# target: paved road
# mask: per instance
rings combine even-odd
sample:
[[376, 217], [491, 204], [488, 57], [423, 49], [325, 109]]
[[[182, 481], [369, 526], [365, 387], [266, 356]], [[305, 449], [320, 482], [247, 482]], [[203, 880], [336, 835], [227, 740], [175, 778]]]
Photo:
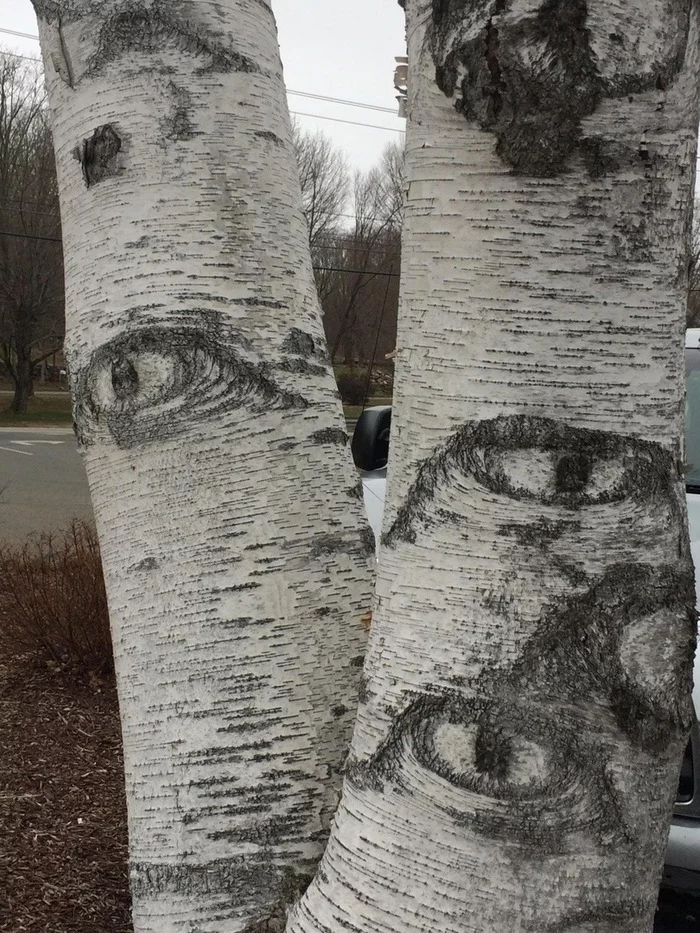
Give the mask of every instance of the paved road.
[[26, 429], [0, 428], [0, 543], [24, 541], [29, 533], [53, 530], [65, 527], [74, 516], [83, 519], [92, 520], [92, 512], [84, 467], [77, 451], [74, 434], [71, 429], [57, 428]]

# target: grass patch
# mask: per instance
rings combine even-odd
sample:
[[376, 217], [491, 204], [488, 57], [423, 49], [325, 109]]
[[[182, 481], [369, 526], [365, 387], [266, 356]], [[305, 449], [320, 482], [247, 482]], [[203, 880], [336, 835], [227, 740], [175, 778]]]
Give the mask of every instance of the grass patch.
[[5, 410], [0, 410], [0, 426], [19, 427], [35, 425], [53, 425], [70, 426], [72, 422], [72, 409], [70, 393], [66, 392], [65, 395], [48, 395], [36, 394], [29, 399], [27, 412], [18, 413], [7, 410], [11, 403], [11, 396], [2, 396], [2, 400]]

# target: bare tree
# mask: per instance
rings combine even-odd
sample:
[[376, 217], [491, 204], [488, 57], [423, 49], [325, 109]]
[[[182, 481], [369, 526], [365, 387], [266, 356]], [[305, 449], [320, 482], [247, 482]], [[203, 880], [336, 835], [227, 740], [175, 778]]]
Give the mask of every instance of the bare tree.
[[[350, 229], [329, 247], [332, 252], [323, 256], [324, 267], [335, 269], [332, 286], [323, 297], [325, 326], [332, 358], [353, 362], [368, 360], [372, 356], [378, 330], [384, 332], [386, 345], [378, 348], [382, 354], [393, 348], [398, 300], [398, 275], [400, 263], [400, 236], [403, 206], [402, 148], [394, 145], [387, 147], [378, 166], [365, 173], [356, 172], [353, 189], [354, 221]], [[393, 282], [385, 282], [388, 276]]]
[[40, 72], [34, 66], [12, 55], [0, 54], [0, 356], [15, 386], [12, 411], [25, 412], [32, 391], [34, 367], [57, 351], [62, 344], [64, 303], [62, 258], [57, 188], [53, 151]]
[[302, 193], [302, 206], [309, 230], [309, 239], [312, 250], [323, 238], [337, 233], [340, 228], [342, 215], [346, 207], [349, 193], [349, 180], [347, 164], [342, 151], [334, 145], [331, 139], [320, 131], [313, 133], [306, 131], [297, 123], [293, 123], [293, 145], [297, 162]]

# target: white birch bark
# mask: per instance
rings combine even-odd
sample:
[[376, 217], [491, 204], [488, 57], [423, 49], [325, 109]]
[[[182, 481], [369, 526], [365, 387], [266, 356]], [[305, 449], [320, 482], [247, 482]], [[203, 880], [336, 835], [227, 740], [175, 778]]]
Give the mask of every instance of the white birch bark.
[[687, 239], [695, 158], [700, 68], [698, 4], [692, 0], [406, 0], [409, 65], [408, 176], [394, 416], [383, 542], [362, 699], [341, 804], [319, 872], [289, 921], [289, 933], [505, 933], [639, 933], [650, 931], [682, 748], [689, 725], [695, 615], [682, 477], [683, 351]]
[[134, 923], [136, 932], [277, 930], [288, 902], [305, 886], [323, 849], [352, 727], [365, 639], [359, 618], [369, 606], [373, 545], [346, 445], [345, 425], [325, 345], [309, 254], [275, 27], [269, 0], [35, 0], [47, 77], [60, 188], [66, 272], [67, 344], [78, 435], [83, 449], [102, 549], [113, 631], [125, 751]]

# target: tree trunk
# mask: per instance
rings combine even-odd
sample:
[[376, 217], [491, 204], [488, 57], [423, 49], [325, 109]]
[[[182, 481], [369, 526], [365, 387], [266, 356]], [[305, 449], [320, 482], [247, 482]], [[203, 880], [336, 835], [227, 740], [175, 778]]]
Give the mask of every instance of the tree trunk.
[[360, 620], [370, 601], [372, 546], [346, 445], [345, 425], [324, 340], [296, 171], [274, 20], [268, 0], [199, 0], [195, 3], [35, 0], [47, 75], [59, 177], [66, 267], [67, 353], [75, 410], [101, 544], [114, 640], [125, 755], [135, 931], [250, 931], [274, 928], [289, 901], [304, 887], [321, 854], [334, 808], [354, 715], [365, 641]]
[[651, 929], [680, 757], [692, 716], [690, 696], [695, 627], [693, 574], [685, 520], [683, 469], [683, 338], [688, 236], [698, 120], [698, 3], [669, 0], [605, 4], [572, 0], [425, 3], [406, 0], [409, 53], [408, 191], [389, 480], [375, 607], [358, 720], [340, 808], [320, 871], [287, 925], [289, 933], [438, 933], [641, 933]]
[[33, 367], [31, 356], [18, 351], [16, 361], [13, 368], [12, 377], [15, 383], [15, 387], [11, 410], [17, 413], [23, 413], [27, 411], [28, 401], [33, 393]]

